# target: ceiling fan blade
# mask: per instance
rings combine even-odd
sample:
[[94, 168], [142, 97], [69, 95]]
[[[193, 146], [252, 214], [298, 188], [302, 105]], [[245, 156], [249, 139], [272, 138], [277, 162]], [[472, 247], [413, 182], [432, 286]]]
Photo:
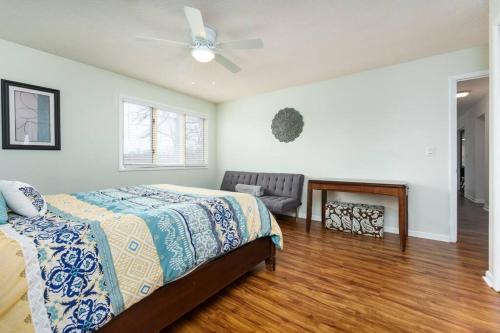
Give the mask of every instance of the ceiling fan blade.
[[184, 11], [193, 36], [202, 38], [206, 39], [206, 33], [202, 16], [201, 11], [198, 9], [186, 6], [185, 8], [184, 6]]
[[219, 47], [223, 49], [254, 49], [263, 48], [264, 46], [263, 41], [260, 39], [249, 39], [247, 40], [240, 40], [224, 42], [218, 44]]
[[215, 57], [215, 61], [224, 67], [228, 70], [233, 73], [236, 73], [240, 71], [241, 69], [240, 67], [235, 64], [225, 57], [219, 54], [218, 53]]
[[159, 38], [151, 37], [147, 37], [140, 36], [136, 37], [136, 40], [141, 41], [149, 41], [162, 43], [171, 45], [172, 46], [180, 46], [185, 47], [189, 46], [189, 44], [185, 42], [176, 41], [163, 39]]

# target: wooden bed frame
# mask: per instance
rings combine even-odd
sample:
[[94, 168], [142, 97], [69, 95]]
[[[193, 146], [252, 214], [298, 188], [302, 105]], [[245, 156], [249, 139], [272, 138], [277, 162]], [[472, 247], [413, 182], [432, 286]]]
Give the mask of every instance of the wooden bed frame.
[[175, 321], [255, 267], [259, 263], [265, 260], [267, 269], [271, 271], [275, 270], [276, 262], [275, 255], [276, 249], [270, 237], [258, 239], [201, 266], [189, 274], [157, 290], [153, 293], [120, 314], [100, 329], [98, 333], [118, 332], [122, 333], [149, 332], [158, 332], [167, 327]]

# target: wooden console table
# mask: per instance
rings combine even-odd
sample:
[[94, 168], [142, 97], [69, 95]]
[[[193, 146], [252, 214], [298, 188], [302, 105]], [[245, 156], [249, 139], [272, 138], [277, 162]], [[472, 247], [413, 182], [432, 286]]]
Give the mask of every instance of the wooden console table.
[[399, 229], [400, 247], [402, 251], [405, 251], [408, 234], [408, 185], [400, 182], [385, 182], [362, 180], [350, 180], [316, 179], [311, 179], [308, 183], [307, 205], [306, 232], [310, 231], [312, 211], [313, 190], [321, 190], [321, 207], [322, 211], [321, 216], [323, 225], [325, 222], [325, 207], [327, 199], [327, 192], [331, 191], [378, 194], [383, 195], [394, 196], [398, 198], [399, 222]]

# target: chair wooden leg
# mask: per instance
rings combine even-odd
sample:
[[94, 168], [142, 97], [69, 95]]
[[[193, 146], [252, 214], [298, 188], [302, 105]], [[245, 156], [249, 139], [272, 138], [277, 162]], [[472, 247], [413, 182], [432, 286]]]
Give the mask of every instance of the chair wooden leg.
[[295, 222], [297, 222], [298, 216], [298, 210], [300, 209], [296, 208], [295, 211]]

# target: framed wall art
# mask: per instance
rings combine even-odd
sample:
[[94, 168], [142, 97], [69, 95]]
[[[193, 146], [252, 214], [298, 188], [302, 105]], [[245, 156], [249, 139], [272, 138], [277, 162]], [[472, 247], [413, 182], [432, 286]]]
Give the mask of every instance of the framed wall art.
[[2, 149], [53, 150], [61, 150], [60, 135], [60, 94], [59, 90], [51, 89], [28, 84], [5, 80], [1, 80], [2, 114]]

